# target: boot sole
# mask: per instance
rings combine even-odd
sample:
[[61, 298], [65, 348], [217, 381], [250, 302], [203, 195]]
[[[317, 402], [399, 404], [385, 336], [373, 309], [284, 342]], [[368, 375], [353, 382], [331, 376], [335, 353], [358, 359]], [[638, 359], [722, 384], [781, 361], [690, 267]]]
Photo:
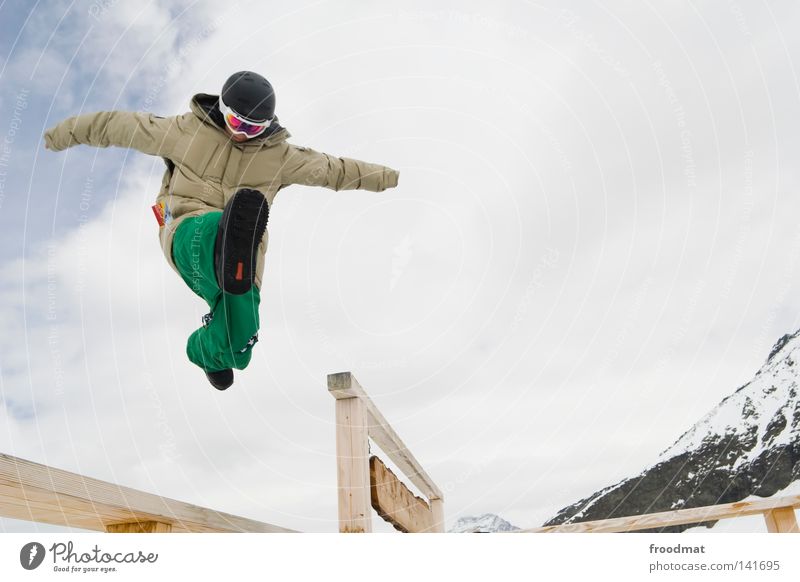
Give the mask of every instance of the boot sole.
[[267, 201], [260, 191], [249, 189], [240, 189], [226, 204], [219, 226], [215, 248], [215, 264], [217, 280], [220, 288], [225, 292], [238, 295], [248, 292], [254, 283], [257, 258], [257, 249], [266, 229], [269, 211]]
[[218, 381], [213, 378], [206, 371], [206, 376], [208, 380], [214, 388], [220, 391], [224, 391], [233, 385], [234, 379], [232, 375], [229, 382]]

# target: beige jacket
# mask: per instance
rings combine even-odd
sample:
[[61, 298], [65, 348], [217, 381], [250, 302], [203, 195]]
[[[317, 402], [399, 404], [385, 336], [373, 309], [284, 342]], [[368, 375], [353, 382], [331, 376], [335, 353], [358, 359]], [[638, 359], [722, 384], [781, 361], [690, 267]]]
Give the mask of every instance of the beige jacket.
[[[290, 133], [275, 121], [263, 135], [239, 144], [231, 140], [221, 126], [222, 121], [213, 107], [217, 99], [216, 95], [198, 94], [191, 100], [191, 111], [179, 116], [163, 118], [149, 113], [119, 111], [92, 113], [69, 118], [45, 132], [45, 147], [58, 152], [79, 143], [99, 147], [114, 146], [132, 148], [144, 153], [163, 157], [168, 164], [156, 202], [164, 207], [166, 224], [159, 228], [160, 245], [170, 266], [177, 272], [172, 256], [172, 241], [176, 228], [188, 217], [222, 209], [231, 196], [240, 188], [245, 187], [261, 190], [271, 207], [276, 194], [282, 187], [292, 184], [322, 186], [336, 190], [360, 189], [378, 192], [397, 185], [399, 173], [390, 168], [353, 159], [336, 157], [287, 143]], [[261, 288], [268, 237], [266, 232], [259, 246], [255, 284]]]

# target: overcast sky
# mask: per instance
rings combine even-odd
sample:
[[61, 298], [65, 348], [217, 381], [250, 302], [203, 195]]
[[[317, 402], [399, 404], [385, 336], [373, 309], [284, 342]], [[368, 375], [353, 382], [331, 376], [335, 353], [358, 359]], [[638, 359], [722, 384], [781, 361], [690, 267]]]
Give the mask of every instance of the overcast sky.
[[[437, 2], [250, 2], [0, 1], [0, 271], [0, 452], [238, 515], [306, 531], [337, 530], [333, 400], [326, 392], [327, 373], [351, 370], [445, 494], [447, 526], [460, 516], [494, 512], [521, 527], [536, 527], [569, 503], [643, 469], [715, 404], [753, 376], [780, 335], [800, 328], [798, 156], [800, 113], [798, 9], [794, 2]], [[127, 150], [78, 147], [57, 154], [43, 149], [42, 132], [72, 114], [110, 109], [145, 110], [166, 116], [184, 113], [195, 92], [217, 93], [227, 75], [246, 68], [264, 74], [276, 87], [278, 116], [297, 145], [392, 166], [400, 171], [399, 187], [383, 193], [340, 192], [296, 186], [280, 191], [270, 215], [270, 240], [261, 305], [262, 328], [251, 365], [221, 394], [185, 356], [185, 341], [207, 309], [167, 265], [159, 248], [152, 205], [164, 167], [162, 160]], [[0, 531], [53, 531], [45, 526], [0, 519]]]

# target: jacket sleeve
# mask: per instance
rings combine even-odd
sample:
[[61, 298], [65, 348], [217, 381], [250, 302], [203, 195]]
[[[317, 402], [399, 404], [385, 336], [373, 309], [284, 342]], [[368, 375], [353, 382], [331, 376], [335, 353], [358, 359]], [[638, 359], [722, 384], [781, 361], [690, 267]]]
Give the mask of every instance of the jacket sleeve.
[[68, 118], [45, 132], [45, 148], [55, 151], [60, 151], [78, 144], [83, 144], [98, 147], [116, 146], [134, 149], [147, 154], [170, 157], [176, 141], [177, 131], [172, 130], [177, 118], [165, 118], [142, 112], [112, 111], [86, 114]]
[[326, 187], [337, 191], [359, 189], [377, 192], [397, 186], [399, 176], [399, 172], [391, 168], [354, 159], [336, 157], [307, 148], [287, 144], [281, 166], [281, 184], [297, 184]]

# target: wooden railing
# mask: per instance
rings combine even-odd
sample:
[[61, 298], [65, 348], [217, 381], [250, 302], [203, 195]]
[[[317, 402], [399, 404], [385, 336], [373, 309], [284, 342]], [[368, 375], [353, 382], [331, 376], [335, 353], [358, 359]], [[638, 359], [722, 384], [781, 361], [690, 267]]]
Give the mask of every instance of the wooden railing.
[[[328, 390], [335, 399], [339, 531], [344, 532], [372, 532], [371, 508], [402, 532], [444, 532], [444, 499], [441, 491], [417, 461], [350, 372], [328, 375]], [[289, 532], [293, 530], [205, 508], [58, 469], [0, 453], [0, 517], [4, 517], [96, 531], [115, 532]], [[795, 495], [657, 513], [519, 530], [515, 533], [629, 532], [708, 522], [759, 514], [763, 515], [769, 532], [799, 532], [795, 511], [800, 505], [800, 495]], [[415, 496], [377, 456], [370, 454], [369, 439], [373, 441], [428, 500]]]
[[0, 453], [0, 516], [10, 518], [111, 533], [226, 532], [289, 532], [293, 530], [224, 513], [110, 483]]
[[[444, 527], [443, 495], [351, 374], [346, 372], [328, 375], [328, 388], [336, 400], [336, 438], [339, 519], [341, 532], [371, 532], [371, 507], [402, 532], [442, 532]], [[219, 532], [289, 532], [293, 530], [197, 506], [70, 472], [0, 453], [0, 517], [4, 517], [88, 530], [119, 533]], [[428, 500], [415, 496], [376, 455], [369, 455], [369, 437], [375, 442]]]
[[[444, 532], [443, 494], [407, 448], [350, 372], [328, 375], [328, 390], [335, 398], [338, 501], [340, 532], [372, 532], [371, 508], [402, 532]], [[427, 497], [427, 501], [415, 495], [374, 455], [369, 454], [369, 441], [370, 437], [405, 476]]]
[[523, 533], [528, 532], [539, 533], [628, 532], [658, 529], [672, 526], [694, 524], [759, 514], [763, 514], [769, 533], [799, 533], [794, 509], [800, 507], [800, 495], [750, 501], [745, 501], [695, 508], [677, 510], [636, 516], [624, 517], [551, 526], [521, 530], [513, 533]]

